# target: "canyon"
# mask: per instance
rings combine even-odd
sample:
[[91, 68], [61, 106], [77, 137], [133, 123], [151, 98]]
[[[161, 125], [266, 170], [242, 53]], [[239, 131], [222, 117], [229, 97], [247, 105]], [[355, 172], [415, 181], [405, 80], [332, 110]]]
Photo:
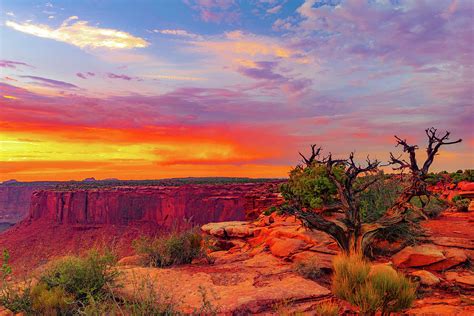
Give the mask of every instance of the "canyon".
[[263, 210], [277, 203], [279, 199], [278, 190], [278, 181], [267, 183], [254, 183], [219, 185], [152, 186], [148, 187], [118, 187], [94, 189], [79, 189], [71, 191], [51, 190], [43, 190], [37, 191], [32, 194], [28, 220], [43, 220], [68, 225], [127, 225], [133, 222], [147, 222], [169, 227], [177, 221], [185, 220], [195, 224], [203, 224], [213, 221], [244, 220], [254, 218]]
[[18, 211], [7, 213], [8, 216], [24, 217], [22, 221], [0, 234], [0, 249], [8, 249], [11, 254], [11, 263], [17, 268], [15, 272], [22, 274], [55, 257], [82, 251], [94, 247], [111, 247], [120, 255], [129, 254], [132, 250], [132, 241], [140, 236], [159, 234], [177, 225], [201, 225], [209, 222], [243, 220], [252, 220], [269, 207], [280, 203], [281, 199], [278, 188], [281, 180], [251, 183], [201, 184], [168, 185], [162, 186], [113, 186], [86, 188], [79, 186], [36, 189], [17, 187], [17, 191], [10, 189], [9, 202], [13, 207], [18, 200], [20, 207], [31, 193], [31, 199], [28, 203], [28, 213], [22, 207]]

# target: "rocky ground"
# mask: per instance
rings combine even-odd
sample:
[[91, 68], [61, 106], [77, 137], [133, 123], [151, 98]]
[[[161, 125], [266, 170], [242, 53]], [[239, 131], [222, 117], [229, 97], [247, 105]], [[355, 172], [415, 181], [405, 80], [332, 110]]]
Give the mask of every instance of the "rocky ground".
[[[127, 286], [119, 290], [120, 295], [128, 297], [144, 293], [140, 290], [140, 285], [150, 281], [154, 289], [160, 293], [166, 293], [178, 302], [182, 310], [188, 312], [199, 308], [202, 302], [202, 288], [206, 291], [209, 301], [223, 313], [270, 313], [281, 314], [282, 309], [288, 311], [310, 312], [322, 301], [332, 299], [330, 291], [330, 275], [332, 257], [338, 253], [337, 246], [324, 233], [308, 231], [292, 217], [283, 217], [273, 214], [269, 216], [262, 216], [254, 222], [233, 222], [211, 223], [201, 227], [204, 233], [215, 238], [219, 247], [225, 249], [212, 252], [211, 256], [215, 258], [214, 264], [199, 262], [178, 268], [164, 269], [139, 267], [140, 257], [126, 257], [121, 260], [122, 279]], [[391, 264], [404, 272], [419, 283], [422, 295], [407, 314], [414, 315], [474, 315], [474, 274], [469, 262], [474, 260], [474, 230], [468, 228], [474, 221], [474, 212], [468, 213], [447, 213], [434, 220], [427, 221], [424, 225], [430, 236], [422, 244], [412, 247], [406, 247], [391, 258], [378, 258], [379, 262]], [[294, 271], [294, 263], [313, 257], [320, 265], [321, 270], [328, 273], [316, 281], [307, 280]], [[352, 309], [340, 302], [348, 312]]]

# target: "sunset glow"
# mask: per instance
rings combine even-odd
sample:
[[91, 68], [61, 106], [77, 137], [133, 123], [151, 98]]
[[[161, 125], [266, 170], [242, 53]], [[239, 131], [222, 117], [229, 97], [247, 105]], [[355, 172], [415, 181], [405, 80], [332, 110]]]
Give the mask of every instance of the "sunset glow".
[[211, 1], [207, 0], [165, 1], [2, 1], [0, 17], [0, 180], [78, 180], [86, 178], [152, 179], [169, 177], [214, 176], [284, 177], [299, 160], [298, 152], [315, 142], [336, 156], [354, 150], [362, 160], [368, 155], [387, 161], [390, 151], [396, 151], [393, 134], [401, 135], [424, 147], [424, 129], [433, 126], [464, 139], [463, 143], [443, 151], [432, 170], [454, 170], [474, 167], [474, 122], [473, 103], [474, 53], [472, 19], [474, 7], [469, 0], [417, 1], [302, 1]]

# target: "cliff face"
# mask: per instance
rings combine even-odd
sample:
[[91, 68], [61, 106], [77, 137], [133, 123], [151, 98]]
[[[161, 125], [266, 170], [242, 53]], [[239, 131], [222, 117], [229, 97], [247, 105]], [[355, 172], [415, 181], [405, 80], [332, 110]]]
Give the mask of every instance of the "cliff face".
[[27, 216], [30, 204], [30, 200], [32, 193], [38, 187], [32, 186], [0, 186], [0, 223], [15, 223], [19, 221]]
[[278, 183], [266, 183], [237, 184], [219, 185], [186, 185], [175, 187], [124, 187], [66, 191], [43, 190], [32, 193], [29, 216], [30, 220], [45, 220], [56, 223], [68, 225], [101, 225], [105, 224], [124, 225], [135, 222], [148, 222], [166, 226], [187, 219], [196, 224], [201, 224], [216, 221], [243, 220], [249, 218], [275, 204], [280, 200], [278, 193]]

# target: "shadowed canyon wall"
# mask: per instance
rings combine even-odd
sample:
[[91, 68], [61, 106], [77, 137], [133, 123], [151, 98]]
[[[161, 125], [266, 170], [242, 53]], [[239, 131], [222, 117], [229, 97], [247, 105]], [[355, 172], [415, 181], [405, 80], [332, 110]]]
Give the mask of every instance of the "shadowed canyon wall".
[[243, 220], [254, 217], [258, 213], [277, 203], [280, 199], [278, 192], [279, 182], [257, 183], [214, 185], [196, 185], [145, 187], [123, 187], [92, 189], [87, 190], [79, 189], [65, 191], [51, 190], [40, 190], [32, 194], [29, 216], [29, 220], [43, 220], [68, 225], [126, 225], [133, 222], [150, 222], [165, 226], [187, 219], [196, 224], [218, 221]]
[[19, 221], [27, 216], [30, 204], [30, 199], [33, 191], [39, 188], [36, 186], [0, 186], [0, 223], [8, 223], [13, 224]]

